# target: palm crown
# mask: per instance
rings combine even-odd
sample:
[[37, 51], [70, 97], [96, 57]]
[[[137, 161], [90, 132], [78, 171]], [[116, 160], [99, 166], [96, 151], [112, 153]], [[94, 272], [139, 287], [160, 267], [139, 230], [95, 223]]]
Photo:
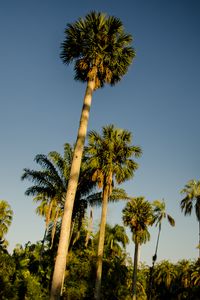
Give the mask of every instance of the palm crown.
[[114, 125], [110, 125], [103, 128], [102, 136], [94, 131], [90, 131], [89, 136], [88, 147], [86, 147], [86, 152], [89, 158], [88, 158], [90, 166], [94, 171], [93, 180], [97, 181], [100, 187], [106, 184], [112, 185], [114, 177], [116, 181], [119, 184], [130, 178], [134, 175], [134, 171], [138, 168], [138, 164], [131, 158], [133, 156], [138, 157], [141, 155], [141, 151], [140, 147], [131, 145], [131, 140], [132, 136], [131, 133], [125, 130], [114, 128]]
[[[54, 151], [50, 152], [47, 156], [42, 154], [36, 155], [35, 160], [41, 167], [41, 170], [35, 170], [25, 169], [22, 176], [22, 180], [27, 179], [35, 183], [26, 190], [25, 194], [35, 196], [34, 201], [41, 203], [37, 210], [38, 214], [45, 215], [46, 223], [49, 223], [50, 220], [54, 219], [55, 214], [58, 210], [62, 212], [69, 178], [70, 169], [72, 158], [73, 150], [71, 146], [67, 142], [64, 146], [64, 153], [63, 158], [58, 152]], [[79, 183], [76, 195], [76, 199], [74, 208], [73, 213], [73, 218], [76, 216], [81, 219], [84, 215], [87, 204], [86, 198], [93, 189], [95, 185], [90, 179], [90, 171], [84, 162], [83, 158], [83, 163], [81, 169], [81, 175], [79, 179]]]
[[184, 211], [185, 215], [191, 215], [193, 207], [193, 203], [195, 202], [195, 210], [197, 219], [200, 223], [200, 181], [192, 180], [190, 180], [185, 186], [181, 193], [186, 195], [185, 196], [182, 200], [181, 203], [181, 210]]
[[123, 210], [123, 219], [125, 226], [129, 226], [133, 234], [133, 238], [134, 242], [136, 242], [140, 244], [145, 243], [150, 237], [148, 230], [148, 226], [153, 224], [153, 213], [152, 208], [150, 203], [143, 198], [145, 197], [136, 197], [138, 198], [133, 198], [127, 203], [125, 208]]
[[68, 64], [75, 61], [74, 71], [75, 69], [75, 79], [85, 82], [86, 81], [95, 79], [95, 88], [103, 87], [106, 82], [113, 85], [119, 81], [124, 74], [125, 74], [135, 55], [135, 51], [131, 46], [132, 36], [125, 33], [122, 23], [118, 18], [101, 13], [91, 12], [85, 18], [81, 18], [73, 24], [67, 24], [65, 31], [66, 38], [65, 39], [61, 46], [62, 50], [60, 56], [64, 63]]
[[13, 212], [11, 209], [10, 205], [4, 200], [0, 200], [0, 240], [2, 240], [4, 236], [8, 231], [8, 229], [11, 224]]
[[167, 214], [166, 210], [166, 206], [164, 200], [162, 201], [156, 200], [151, 204], [153, 205], [153, 209], [154, 217], [155, 226], [159, 225], [160, 228], [161, 226], [162, 220], [166, 218], [167, 218], [169, 223], [171, 226], [175, 226], [175, 220], [168, 214]]
[[[182, 200], [180, 204], [181, 208], [185, 215], [191, 215], [193, 208], [193, 204], [195, 207], [195, 211], [198, 223], [199, 223], [199, 246], [200, 244], [200, 181], [192, 180], [190, 180], [185, 186], [183, 190], [180, 192], [183, 194], [185, 194], [185, 196]], [[199, 249], [199, 258], [200, 256], [200, 247]]]

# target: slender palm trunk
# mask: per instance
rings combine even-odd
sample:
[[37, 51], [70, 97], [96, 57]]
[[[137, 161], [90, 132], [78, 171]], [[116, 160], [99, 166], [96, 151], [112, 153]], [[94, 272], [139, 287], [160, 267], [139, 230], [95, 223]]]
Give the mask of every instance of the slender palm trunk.
[[139, 265], [141, 256], [141, 246], [142, 245], [138, 244], [138, 254], [137, 267]]
[[200, 258], [200, 219], [199, 222], [199, 246], [198, 244], [199, 248], [199, 260]]
[[56, 212], [56, 214], [53, 225], [51, 236], [51, 244], [50, 249], [52, 249], [55, 235], [56, 231], [57, 223], [59, 215], [59, 208]]
[[96, 277], [95, 290], [94, 297], [96, 300], [100, 300], [101, 283], [102, 275], [103, 254], [104, 247], [105, 233], [106, 222], [107, 210], [108, 202], [109, 190], [109, 186], [107, 183], [103, 191], [102, 207], [101, 220], [99, 236], [98, 250], [97, 267]]
[[85, 247], [87, 248], [90, 237], [92, 231], [93, 221], [93, 209], [91, 208], [90, 212], [90, 216], [89, 221], [87, 233], [85, 243]]
[[52, 205], [53, 203], [54, 202], [50, 201], [47, 213], [46, 214], [45, 226], [45, 230], [42, 242], [42, 245], [40, 253], [40, 258], [41, 260], [44, 249], [44, 245], [46, 238], [47, 232], [49, 227], [51, 214], [52, 209]]
[[159, 242], [161, 230], [161, 224], [159, 224], [159, 228], [157, 240], [155, 252], [153, 262], [153, 267], [155, 263], [155, 262], [157, 259], [157, 254]]
[[159, 242], [161, 230], [161, 224], [159, 224], [159, 227], [157, 240], [156, 244], [155, 253], [152, 260], [152, 267], [150, 267], [150, 271], [149, 284], [149, 298], [147, 299], [151, 300], [152, 294], [153, 282], [153, 278], [154, 266], [157, 259], [157, 255]]
[[44, 245], [46, 238], [48, 228], [46, 225], [45, 230], [42, 242], [40, 253], [40, 260], [41, 260], [43, 255], [44, 249]]
[[82, 157], [85, 140], [87, 132], [90, 108], [92, 100], [92, 96], [95, 86], [95, 80], [90, 80], [87, 85], [79, 126], [77, 139], [74, 152], [73, 157], [67, 191], [62, 222], [59, 242], [56, 260], [54, 270], [51, 289], [50, 300], [59, 300], [61, 291], [63, 277], [65, 272], [66, 264], [66, 260], [68, 252], [69, 245], [69, 241], [71, 225], [72, 214], [74, 203], [75, 196], [77, 188], [79, 176]]
[[134, 259], [134, 263], [133, 278], [133, 300], [136, 300], [136, 291], [137, 275], [138, 259], [138, 255], [139, 245], [136, 241], [135, 244], [135, 248]]

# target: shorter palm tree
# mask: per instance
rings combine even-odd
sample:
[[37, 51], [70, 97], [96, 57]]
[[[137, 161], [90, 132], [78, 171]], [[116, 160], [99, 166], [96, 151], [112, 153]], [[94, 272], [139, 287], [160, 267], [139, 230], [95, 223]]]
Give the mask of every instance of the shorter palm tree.
[[166, 260], [165, 260], [156, 265], [155, 274], [155, 283], [157, 287], [156, 290], [158, 294], [159, 292], [159, 297], [161, 297], [157, 299], [170, 299], [170, 297], [172, 293], [173, 284], [177, 277], [177, 270], [175, 265]]
[[192, 271], [191, 266], [191, 262], [188, 260], [182, 260], [177, 263], [178, 280], [179, 280], [180, 287], [183, 287], [183, 289], [186, 289], [190, 287], [191, 283], [191, 273]]
[[175, 221], [170, 215], [166, 213], [166, 206], [164, 200], [160, 201], [159, 200], [155, 200], [152, 204], [153, 210], [154, 220], [155, 226], [158, 226], [158, 235], [156, 244], [155, 253], [152, 258], [152, 267], [150, 267], [149, 286], [149, 300], [151, 300], [151, 297], [153, 285], [153, 280], [154, 266], [157, 259], [157, 255], [159, 242], [161, 232], [162, 222], [165, 218], [167, 218], [169, 223], [171, 226], [175, 226]]
[[132, 200], [128, 202], [123, 210], [123, 218], [124, 224], [125, 226], [129, 226], [133, 235], [133, 240], [135, 244], [134, 262], [133, 281], [133, 300], [137, 299], [136, 298], [136, 291], [137, 275], [138, 253], [139, 245], [145, 243], [150, 239], [150, 235], [148, 230], [148, 226], [153, 224], [153, 213], [151, 204], [143, 197], [139, 197], [135, 198], [132, 198]]
[[[64, 154], [63, 156], [54, 150], [47, 155], [40, 154], [35, 156], [35, 161], [40, 165], [41, 169], [39, 170], [32, 170], [25, 168], [22, 176], [22, 180], [27, 179], [33, 183], [26, 191], [24, 194], [34, 196], [33, 200], [39, 204], [36, 210], [38, 214], [45, 217], [46, 228], [44, 238], [44, 240], [50, 227], [52, 233], [51, 246], [52, 248], [56, 228], [63, 214], [64, 202], [68, 183], [73, 151], [72, 147], [67, 142], [64, 146]], [[84, 162], [85, 157], [83, 159], [83, 163], [81, 167], [81, 171], [75, 201], [73, 212], [73, 223], [75, 218], [79, 218], [80, 228], [87, 206], [86, 198], [90, 193], [95, 185], [95, 183], [90, 180], [91, 176], [89, 168]]]
[[152, 204], [153, 208], [154, 220], [155, 226], [158, 226], [158, 235], [156, 245], [155, 253], [153, 257], [153, 264], [154, 266], [156, 259], [157, 261], [157, 255], [159, 240], [161, 231], [162, 221], [166, 218], [171, 226], [175, 226], [175, 220], [170, 215], [166, 213], [166, 206], [164, 200], [160, 201], [159, 200], [155, 200]]
[[[191, 215], [193, 208], [193, 204], [195, 208], [195, 211], [198, 223], [199, 223], [199, 245], [200, 243], [200, 181], [194, 180], [190, 180], [185, 186], [183, 190], [181, 190], [181, 194], [185, 194], [185, 196], [181, 201], [180, 206], [185, 215]], [[200, 257], [200, 246], [199, 248], [199, 259]]]
[[107, 224], [106, 226], [105, 241], [105, 252], [107, 249], [107, 252], [111, 255], [118, 256], [119, 258], [122, 254], [123, 250], [129, 242], [128, 236], [126, 235], [125, 228], [122, 226], [118, 225], [118, 224], [113, 227]]
[[7, 201], [3, 200], [0, 200], [0, 244], [2, 248], [8, 244], [6, 240], [4, 238], [5, 234], [8, 232], [9, 226], [10, 226], [12, 221], [13, 211], [12, 211], [10, 206]]
[[95, 289], [95, 299], [100, 300], [100, 295], [102, 272], [103, 257], [105, 234], [107, 211], [109, 197], [111, 196], [114, 184], [114, 180], [118, 185], [134, 176], [135, 171], [138, 167], [137, 163], [131, 157], [138, 157], [141, 155], [141, 151], [140, 147], [131, 145], [132, 140], [132, 136], [129, 131], [116, 128], [112, 125], [103, 127], [102, 136], [95, 131], [91, 131], [89, 134], [88, 145], [86, 148], [86, 153], [88, 156], [88, 163], [93, 173], [92, 180], [98, 183], [98, 187], [102, 189], [102, 209], [99, 238], [98, 249], [97, 271]]

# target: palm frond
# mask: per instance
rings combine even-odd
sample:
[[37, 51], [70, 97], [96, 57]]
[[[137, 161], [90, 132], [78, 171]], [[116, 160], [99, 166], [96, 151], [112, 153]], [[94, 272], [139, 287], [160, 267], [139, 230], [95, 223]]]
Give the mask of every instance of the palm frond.
[[168, 214], [167, 213], [167, 218], [170, 224], [170, 225], [174, 227], [175, 225], [175, 220]]

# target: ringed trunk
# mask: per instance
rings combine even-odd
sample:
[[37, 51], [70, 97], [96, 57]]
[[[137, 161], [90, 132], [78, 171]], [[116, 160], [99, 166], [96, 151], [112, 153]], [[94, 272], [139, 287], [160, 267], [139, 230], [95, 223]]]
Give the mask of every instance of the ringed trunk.
[[95, 88], [95, 79], [88, 81], [83, 104], [78, 132], [76, 143], [73, 156], [71, 168], [66, 197], [62, 222], [59, 242], [56, 259], [55, 263], [53, 276], [50, 296], [50, 300], [59, 300], [60, 298], [63, 277], [65, 272], [66, 264], [66, 260], [68, 252], [69, 244], [69, 239], [70, 235], [72, 214], [79, 176], [82, 157], [85, 140], [86, 136], [90, 110], [92, 99], [92, 95]]
[[103, 256], [104, 244], [105, 236], [106, 220], [107, 212], [108, 200], [109, 192], [110, 188], [108, 184], [107, 184], [103, 190], [102, 208], [101, 219], [100, 229], [99, 236], [98, 248], [97, 267], [96, 277], [95, 290], [94, 297], [96, 300], [100, 300], [101, 285], [102, 273]]

